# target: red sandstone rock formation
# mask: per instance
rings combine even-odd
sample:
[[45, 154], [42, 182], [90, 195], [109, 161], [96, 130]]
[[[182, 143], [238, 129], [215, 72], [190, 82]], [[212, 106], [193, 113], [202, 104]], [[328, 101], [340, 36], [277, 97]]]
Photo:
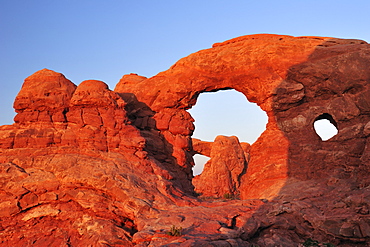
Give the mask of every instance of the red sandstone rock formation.
[[[154, 204], [158, 203], [162, 206], [174, 201], [174, 197], [184, 197], [184, 191], [190, 190], [189, 180], [174, 182], [188, 176], [176, 176], [172, 175], [180, 172], [174, 167], [170, 170], [165, 169], [163, 164], [147, 156], [145, 149], [146, 141], [137, 128], [131, 125], [126, 113], [124, 100], [116, 93], [109, 90], [106, 84], [100, 81], [84, 81], [77, 87], [60, 74], [49, 70], [41, 70], [25, 80], [24, 85], [16, 98], [14, 105], [18, 113], [12, 126], [2, 126], [0, 130], [1, 156], [1, 201], [0, 205], [3, 246], [25, 246], [34, 242], [36, 246], [65, 244], [69, 243], [73, 246], [84, 246], [106, 242], [111, 245], [131, 246], [131, 235], [136, 231], [135, 215], [150, 211]], [[179, 204], [189, 203], [187, 198]], [[40, 231], [44, 235], [50, 238], [40, 237]]]
[[247, 143], [243, 143], [244, 149], [236, 136], [227, 137], [225, 136], [217, 136], [213, 143], [200, 141], [201, 140], [194, 139], [193, 146], [194, 152], [200, 154], [207, 156], [211, 158], [204, 166], [204, 171], [193, 179], [193, 183], [195, 187], [195, 191], [205, 197], [231, 197], [239, 195], [240, 178], [247, 171], [248, 155], [249, 157], [248, 148], [251, 146]]
[[[366, 246], [370, 244], [369, 190], [370, 69], [370, 47], [365, 41], [315, 37], [295, 37], [275, 35], [251, 35], [216, 44], [212, 48], [200, 51], [180, 60], [168, 70], [148, 79], [134, 74], [124, 76], [113, 92], [101, 81], [85, 81], [77, 87], [62, 75], [48, 70], [42, 70], [27, 78], [14, 103], [17, 114], [14, 125], [0, 126], [0, 246], [7, 246], [249, 246], [256, 244], [263, 246], [297, 246], [309, 238], [342, 246]], [[186, 110], [193, 106], [200, 93], [234, 88], [246, 95], [249, 101], [257, 103], [268, 115], [266, 130], [250, 148], [250, 160], [238, 187], [243, 200], [219, 201], [202, 201], [195, 197], [192, 181], [193, 152], [191, 138], [194, 120]], [[314, 120], [328, 118], [340, 129], [335, 137], [323, 142], [313, 129]], [[171, 236], [167, 234], [172, 225], [183, 228], [181, 236]]]

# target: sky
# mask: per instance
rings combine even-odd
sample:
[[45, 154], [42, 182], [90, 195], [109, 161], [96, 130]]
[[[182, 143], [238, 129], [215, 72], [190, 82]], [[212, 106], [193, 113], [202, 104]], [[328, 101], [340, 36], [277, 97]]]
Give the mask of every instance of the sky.
[[[60, 1], [42, 0], [0, 0], [0, 125], [13, 123], [14, 112], [12, 106], [15, 97], [22, 85], [24, 79], [39, 70], [46, 68], [62, 73], [69, 79], [76, 84], [88, 79], [104, 80], [112, 90], [123, 74], [134, 73], [149, 77], [167, 69], [179, 59], [200, 50], [210, 48], [213, 43], [220, 42], [243, 35], [262, 33], [268, 33], [298, 36], [322, 36], [344, 38], [355, 38], [370, 41], [369, 23], [370, 1], [366, 0], [309, 0], [290, 0], [282, 1], [270, 0], [260, 1], [238, 0], [185, 0], [64, 0]], [[197, 127], [197, 116], [196, 119], [197, 137], [205, 139], [212, 138], [208, 132], [214, 127], [203, 130]], [[200, 117], [207, 111], [200, 103], [207, 97], [202, 94], [196, 106]], [[263, 118], [259, 120], [250, 114], [244, 114], [249, 120], [253, 119], [255, 126], [264, 126]], [[258, 131], [252, 128], [249, 132], [254, 134], [239, 139], [252, 143]], [[204, 104], [214, 106], [217, 102], [217, 97]], [[224, 100], [228, 101], [235, 98], [235, 94], [228, 94]], [[216, 130], [229, 135], [230, 131]], [[230, 123], [234, 122], [224, 118]]]

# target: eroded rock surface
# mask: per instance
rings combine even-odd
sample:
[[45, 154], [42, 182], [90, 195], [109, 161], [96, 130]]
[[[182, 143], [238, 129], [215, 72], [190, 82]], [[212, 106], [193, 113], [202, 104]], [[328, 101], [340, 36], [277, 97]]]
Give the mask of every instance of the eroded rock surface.
[[[58, 73], [44, 69], [27, 78], [14, 103], [17, 114], [14, 125], [0, 126], [0, 245], [5, 246], [250, 246], [298, 246], [309, 239], [341, 246], [368, 246], [370, 242], [369, 186], [370, 134], [370, 47], [365, 41], [317, 37], [296, 37], [276, 35], [250, 35], [215, 44], [212, 48], [200, 51], [181, 59], [168, 70], [150, 78], [132, 74], [124, 76], [112, 92], [102, 81], [86, 81], [77, 86]], [[266, 130], [250, 148], [248, 166], [237, 181], [241, 200], [215, 201], [203, 201], [196, 197], [192, 182], [193, 150], [191, 136], [194, 129], [194, 120], [186, 110], [194, 105], [200, 93], [231, 88], [243, 93], [250, 101], [258, 104], [268, 115]], [[313, 122], [328, 117], [340, 130], [336, 136], [324, 142], [314, 131]], [[172, 226], [181, 232], [180, 237], [168, 234]]]
[[[118, 93], [111, 91], [105, 83], [100, 81], [84, 81], [77, 87], [60, 74], [49, 70], [42, 70], [27, 78], [14, 104], [18, 114], [14, 125], [0, 127], [1, 163], [1, 233], [4, 246], [50, 245], [69, 244], [73, 246], [85, 246], [93, 244], [99, 246], [104, 244], [128, 246], [132, 245], [132, 236], [137, 230], [135, 215], [145, 215], [144, 211], [152, 212], [153, 202], [163, 206], [176, 204], [174, 197], [187, 197], [183, 194], [192, 188], [188, 175], [176, 176], [176, 173], [183, 173], [178, 165], [169, 170], [164, 165], [148, 156], [145, 146], [147, 142], [138, 128], [132, 125], [125, 109], [126, 103]], [[177, 200], [181, 204], [192, 204], [190, 199]], [[176, 180], [186, 179], [176, 184]]]

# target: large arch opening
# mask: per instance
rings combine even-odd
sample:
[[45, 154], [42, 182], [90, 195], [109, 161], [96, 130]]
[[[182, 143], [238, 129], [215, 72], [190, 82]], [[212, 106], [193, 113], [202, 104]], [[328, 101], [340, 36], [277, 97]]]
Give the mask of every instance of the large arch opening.
[[[233, 89], [229, 90], [222, 90], [215, 92], [206, 92], [199, 95], [196, 105], [192, 107], [189, 111], [195, 121], [195, 130], [192, 137], [205, 141], [213, 142], [217, 135], [233, 136], [237, 136], [240, 142], [246, 142], [250, 144], [254, 143], [266, 128], [266, 126], [268, 119], [267, 115], [257, 104], [249, 102], [245, 96], [245, 95]], [[193, 168], [193, 175], [199, 175], [203, 170], [204, 165], [210, 158], [198, 154], [194, 156], [195, 165]]]

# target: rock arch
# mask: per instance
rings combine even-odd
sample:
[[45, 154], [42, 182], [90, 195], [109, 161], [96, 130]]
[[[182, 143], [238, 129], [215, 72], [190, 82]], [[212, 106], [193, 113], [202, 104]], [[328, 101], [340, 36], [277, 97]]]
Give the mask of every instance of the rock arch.
[[[329, 110], [338, 121], [338, 125], [351, 129], [357, 121], [353, 119], [361, 113], [369, 112], [366, 96], [369, 92], [366, 85], [370, 73], [363, 69], [370, 62], [366, 51], [370, 48], [366, 42], [359, 40], [347, 40], [319, 37], [297, 37], [274, 35], [253, 35], [236, 38], [222, 43], [214, 44], [212, 49], [202, 50], [180, 60], [168, 70], [160, 73], [154, 77], [134, 83], [123, 77], [117, 86], [118, 92], [122, 91], [135, 93], [139, 101], [149, 106], [155, 113], [158, 128], [173, 146], [173, 155], [177, 160], [177, 164], [184, 168], [186, 172], [191, 173], [192, 160], [189, 154], [190, 148], [188, 140], [194, 128], [191, 117], [185, 110], [194, 105], [199, 94], [203, 92], [211, 92], [224, 89], [234, 89], [244, 94], [250, 102], [256, 103], [268, 114], [268, 124], [260, 139], [251, 147], [251, 158], [247, 173], [243, 176], [241, 186], [242, 198], [271, 198], [277, 195], [289, 178], [304, 179], [321, 178], [327, 175], [328, 171], [336, 166], [334, 159], [327, 160], [326, 164], [322, 165], [322, 157], [316, 157], [317, 151], [323, 149], [311, 125], [317, 116]], [[354, 139], [359, 155], [364, 148], [364, 139]], [[340, 151], [347, 154], [351, 151], [337, 147], [326, 151], [331, 154]], [[355, 74], [356, 81], [355, 86], [349, 74]], [[360, 66], [356, 67], [349, 65], [348, 60]], [[311, 168], [319, 163], [320, 170]], [[365, 124], [369, 117], [365, 117], [361, 126]], [[308, 152], [301, 154], [308, 147]]]

